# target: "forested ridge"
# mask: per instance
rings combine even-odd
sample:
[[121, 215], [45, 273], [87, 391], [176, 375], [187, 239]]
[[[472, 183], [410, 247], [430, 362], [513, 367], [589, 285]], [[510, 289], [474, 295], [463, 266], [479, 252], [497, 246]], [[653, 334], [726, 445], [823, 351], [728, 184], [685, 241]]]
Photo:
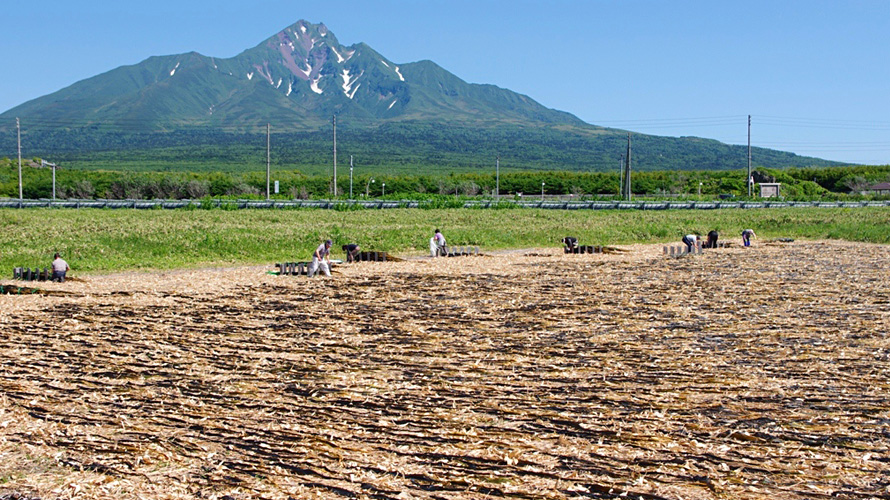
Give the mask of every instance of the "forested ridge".
[[[503, 169], [523, 171], [552, 170], [579, 172], [616, 172], [626, 151], [627, 137], [625, 132], [594, 127], [534, 126], [507, 125], [476, 127], [426, 122], [395, 122], [373, 127], [352, 127], [347, 123], [338, 127], [338, 153], [341, 164], [347, 164], [351, 155], [364, 171], [420, 175], [434, 175], [482, 171], [491, 168], [499, 156]], [[228, 172], [237, 173], [266, 166], [266, 131], [243, 132], [199, 127], [166, 132], [132, 133], [97, 126], [81, 129], [70, 129], [34, 126], [23, 128], [22, 145], [25, 156], [44, 158], [72, 169], [138, 171]], [[659, 171], [735, 170], [747, 165], [747, 147], [706, 139], [632, 134], [632, 166], [635, 171]], [[332, 130], [322, 129], [310, 132], [277, 132], [273, 123], [270, 144], [272, 164], [278, 168], [299, 170], [308, 174], [325, 172], [333, 164]], [[832, 166], [839, 163], [769, 149], [753, 148], [754, 166], [770, 168]], [[0, 129], [0, 157], [17, 155], [15, 129]]]

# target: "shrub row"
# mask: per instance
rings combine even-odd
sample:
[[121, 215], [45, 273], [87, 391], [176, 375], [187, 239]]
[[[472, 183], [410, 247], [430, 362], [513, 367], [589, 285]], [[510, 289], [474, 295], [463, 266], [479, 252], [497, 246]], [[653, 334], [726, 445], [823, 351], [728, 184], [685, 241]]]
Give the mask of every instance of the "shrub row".
[[[508, 172], [497, 177], [492, 173], [456, 174], [442, 176], [426, 175], [386, 175], [366, 174], [350, 179], [348, 174], [337, 177], [338, 196], [348, 199], [351, 187], [353, 199], [365, 196], [410, 199], [435, 199], [440, 196], [490, 196], [497, 190], [501, 195], [530, 196], [541, 195], [610, 196], [619, 193], [619, 173], [583, 173], [560, 171]], [[57, 198], [158, 199], [195, 199], [205, 197], [265, 197], [266, 179], [262, 172], [238, 174], [217, 172], [207, 173], [160, 172], [141, 173], [58, 169], [55, 192]], [[788, 199], [837, 199], [860, 196], [869, 185], [890, 180], [890, 166], [772, 169], [760, 168], [756, 174], [758, 182], [782, 182], [782, 194]], [[714, 197], [720, 195], [741, 197], [747, 194], [746, 173], [740, 171], [659, 171], [634, 173], [632, 180], [633, 192], [640, 195], [659, 197]], [[279, 185], [278, 198], [303, 199], [331, 197], [331, 180], [329, 176], [308, 176], [298, 171], [277, 170], [274, 176]], [[31, 199], [53, 197], [53, 183], [50, 169], [23, 168], [23, 197]], [[18, 198], [18, 171], [14, 160], [0, 158], [0, 197]], [[37, 158], [27, 161], [28, 165], [40, 165]]]

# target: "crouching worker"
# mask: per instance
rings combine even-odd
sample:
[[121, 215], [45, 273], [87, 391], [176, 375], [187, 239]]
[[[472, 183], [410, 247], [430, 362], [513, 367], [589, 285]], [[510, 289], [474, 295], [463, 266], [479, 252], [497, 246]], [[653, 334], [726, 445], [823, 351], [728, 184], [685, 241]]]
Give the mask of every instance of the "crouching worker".
[[719, 236], [717, 230], [711, 230], [707, 236], [707, 241], [704, 248], [718, 248], [718, 238]]
[[64, 282], [65, 280], [66, 274], [70, 269], [66, 261], [61, 258], [59, 253], [54, 253], [54, 259], [51, 265], [52, 267], [52, 278], [51, 278], [53, 282]]
[[692, 253], [697, 244], [698, 236], [697, 234], [687, 234], [682, 238], [682, 242], [687, 246], [687, 253]]
[[575, 253], [578, 247], [577, 244], [577, 239], [574, 237], [566, 237], [561, 240], [564, 244], [564, 253]]
[[355, 262], [360, 252], [360, 245], [352, 243], [352, 244], [343, 245], [342, 248], [346, 254], [346, 262]]
[[329, 255], [332, 244], [332, 240], [326, 240], [325, 242], [318, 246], [313, 255], [312, 261], [308, 270], [308, 277], [313, 277], [320, 269], [324, 272], [326, 276], [331, 276]]

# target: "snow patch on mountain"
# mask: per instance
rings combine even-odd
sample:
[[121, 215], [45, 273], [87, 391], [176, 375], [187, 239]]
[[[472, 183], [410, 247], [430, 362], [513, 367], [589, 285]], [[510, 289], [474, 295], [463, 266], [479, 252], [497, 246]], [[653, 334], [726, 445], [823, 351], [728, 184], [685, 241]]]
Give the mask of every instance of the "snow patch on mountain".
[[401, 73], [400, 74], [399, 68], [397, 65], [395, 68], [395, 71], [401, 81], [405, 82], [405, 79]]
[[173, 76], [180, 65], [180, 62], [177, 62], [174, 68], [170, 71], [170, 74], [171, 78]]
[[283, 80], [284, 79], [280, 78], [279, 79], [275, 87], [276, 87], [276, 89], [280, 88], [281, 84], [282, 84]]
[[248, 80], [252, 80], [252, 78], [254, 74], [253, 72], [249, 72], [251, 73], [247, 73], [247, 76]]
[[363, 71], [355, 77], [351, 76], [349, 70], [344, 68], [342, 74], [344, 80], [344, 84], [342, 86], [345, 95], [351, 99], [354, 95], [358, 87], [357, 86], [354, 91], [352, 88], [353, 84], [365, 73]]
[[336, 55], [338, 64], [341, 63], [343, 63], [346, 59], [341, 56], [337, 51], [337, 50], [332, 47], [330, 47], [330, 50]]
[[363, 84], [359, 83], [347, 96], [349, 99], [353, 99], [354, 96], [356, 92], [361, 86]]
[[342, 76], [344, 83], [342, 86], [344, 90], [344, 93], [348, 93], [351, 87], [351, 82], [352, 78], [350, 74], [349, 70], [344, 68], [342, 71]]
[[311, 81], [310, 86], [311, 90], [318, 94], [322, 94], [323, 90], [318, 87], [318, 83], [321, 77], [320, 76]]
[[390, 109], [395, 105], [398, 99], [395, 99], [388, 107], [387, 109], [389, 110]]
[[390, 68], [390, 67], [385, 61], [381, 60], [380, 62], [385, 66], [388, 68]]
[[292, 80], [290, 83], [289, 81], [288, 89], [286, 95], [287, 96], [291, 95], [293, 89], [292, 84]]

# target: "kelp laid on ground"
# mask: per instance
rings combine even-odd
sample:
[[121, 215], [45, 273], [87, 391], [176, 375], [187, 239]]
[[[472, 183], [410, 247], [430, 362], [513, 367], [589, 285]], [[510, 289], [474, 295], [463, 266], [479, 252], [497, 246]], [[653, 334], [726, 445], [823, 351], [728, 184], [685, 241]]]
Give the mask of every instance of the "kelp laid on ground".
[[79, 297], [0, 296], [0, 479], [0, 492], [58, 498], [617, 498], [890, 498], [890, 376], [890, 279], [886, 270], [890, 248], [876, 245], [796, 242], [779, 246], [720, 249], [686, 259], [663, 258], [660, 247], [625, 247], [630, 252], [607, 255], [564, 255], [557, 249], [495, 256], [346, 265], [334, 279], [269, 276], [259, 269], [196, 271], [158, 275], [119, 275], [66, 286]]

